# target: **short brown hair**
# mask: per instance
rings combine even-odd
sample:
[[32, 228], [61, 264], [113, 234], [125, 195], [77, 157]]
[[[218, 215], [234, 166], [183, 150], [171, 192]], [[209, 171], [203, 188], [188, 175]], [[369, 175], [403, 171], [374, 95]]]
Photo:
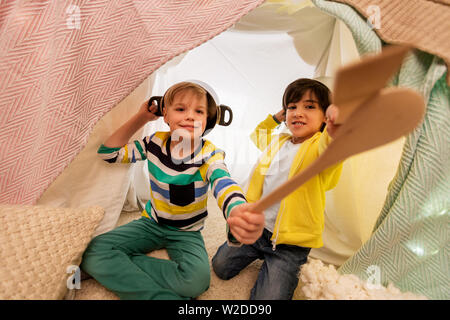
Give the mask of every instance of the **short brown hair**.
[[284, 92], [282, 104], [285, 111], [289, 103], [295, 103], [301, 100], [304, 94], [309, 91], [313, 92], [317, 98], [321, 109], [325, 113], [327, 108], [330, 104], [330, 97], [331, 93], [327, 86], [320, 82], [316, 80], [305, 78], [300, 78], [289, 84]]
[[216, 105], [212, 97], [204, 88], [199, 85], [195, 83], [189, 82], [180, 82], [170, 87], [166, 92], [164, 96], [164, 106], [171, 105], [173, 101], [176, 94], [183, 91], [190, 90], [196, 94], [200, 97], [206, 96], [207, 100], [207, 108], [208, 118], [213, 117], [216, 113]]

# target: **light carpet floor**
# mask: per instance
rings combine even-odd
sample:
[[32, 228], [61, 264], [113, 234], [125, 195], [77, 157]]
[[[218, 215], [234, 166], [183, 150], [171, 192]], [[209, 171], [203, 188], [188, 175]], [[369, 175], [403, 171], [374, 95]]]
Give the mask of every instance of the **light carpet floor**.
[[[257, 260], [244, 269], [236, 276], [229, 280], [222, 280], [217, 277], [211, 267], [211, 280], [209, 289], [197, 298], [199, 300], [246, 300], [249, 298], [251, 289], [255, 283], [262, 260]], [[226, 227], [225, 220], [221, 211], [217, 205], [216, 200], [210, 195], [208, 199], [208, 212], [209, 214], [202, 232], [210, 261], [216, 252], [218, 248], [226, 239]], [[101, 285], [95, 279], [89, 279], [81, 282], [81, 288], [75, 292], [74, 300], [117, 300], [118, 298], [115, 294]], [[117, 226], [125, 224], [135, 219], [140, 218], [140, 212], [127, 212], [123, 211], [118, 221]], [[155, 257], [169, 259], [165, 249], [151, 252], [149, 255]], [[294, 299], [305, 299], [301, 287], [300, 283], [294, 294]]]

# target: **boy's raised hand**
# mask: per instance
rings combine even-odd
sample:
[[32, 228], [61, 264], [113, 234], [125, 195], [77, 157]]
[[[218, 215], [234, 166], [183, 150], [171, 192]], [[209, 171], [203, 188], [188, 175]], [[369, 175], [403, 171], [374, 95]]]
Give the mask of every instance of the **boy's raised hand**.
[[327, 131], [330, 137], [335, 138], [336, 132], [340, 126], [340, 125], [335, 124], [335, 120], [337, 119], [339, 112], [339, 110], [337, 106], [333, 104], [332, 104], [327, 108], [326, 113], [326, 125]]
[[233, 208], [227, 220], [230, 230], [233, 235], [240, 243], [245, 244], [252, 244], [257, 241], [262, 234], [264, 228], [265, 222], [265, 218], [263, 212], [257, 212], [253, 210], [254, 204], [249, 203], [245, 203], [237, 206]]
[[157, 119], [160, 117], [156, 115], [155, 116], [155, 112], [157, 111], [157, 105], [153, 102], [150, 108], [150, 112], [148, 106], [148, 101], [145, 101], [141, 106], [138, 112], [139, 115], [148, 121], [152, 121]]
[[280, 123], [285, 121], [286, 119], [286, 113], [284, 109], [281, 109], [281, 110], [274, 115], [274, 116]]
[[152, 121], [158, 118], [154, 113], [157, 109], [157, 106], [153, 104], [150, 109], [151, 113], [148, 109], [147, 105], [149, 101], [145, 101], [141, 106], [136, 114], [127, 121], [120, 127], [104, 142], [104, 146], [112, 148], [119, 148], [127, 144], [136, 131], [145, 125], [148, 121]]

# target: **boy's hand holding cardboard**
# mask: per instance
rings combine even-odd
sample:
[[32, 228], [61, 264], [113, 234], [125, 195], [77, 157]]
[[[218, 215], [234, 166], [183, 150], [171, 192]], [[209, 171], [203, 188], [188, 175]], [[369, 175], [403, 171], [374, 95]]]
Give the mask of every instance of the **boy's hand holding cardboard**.
[[227, 220], [230, 230], [233, 235], [240, 243], [245, 244], [252, 244], [257, 241], [262, 234], [264, 228], [265, 222], [265, 218], [263, 212], [258, 212], [254, 210], [254, 204], [246, 203], [237, 206], [233, 208]]
[[337, 118], [339, 114], [339, 110], [337, 106], [333, 104], [332, 104], [327, 108], [326, 115], [326, 128], [328, 133], [331, 138], [335, 138], [336, 132], [340, 125], [335, 123]]

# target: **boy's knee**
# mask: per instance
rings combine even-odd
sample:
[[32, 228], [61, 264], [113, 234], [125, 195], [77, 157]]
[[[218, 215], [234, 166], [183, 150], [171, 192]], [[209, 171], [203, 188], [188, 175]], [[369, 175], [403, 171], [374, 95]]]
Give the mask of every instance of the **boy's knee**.
[[228, 280], [234, 276], [227, 267], [228, 264], [220, 257], [221, 256], [216, 254], [213, 258], [212, 261], [212, 267], [214, 272], [220, 279], [224, 280]]
[[85, 253], [90, 252], [92, 252], [104, 249], [106, 247], [111, 247], [111, 245], [108, 240], [108, 234], [106, 233], [102, 234], [101, 234], [93, 238], [89, 243], [85, 251]]
[[199, 270], [194, 274], [189, 277], [187, 277], [183, 280], [181, 285], [178, 289], [178, 294], [182, 295], [182, 296], [194, 298], [199, 296], [203, 293], [209, 288], [210, 284], [210, 277], [211, 279], [209, 266], [208, 264], [208, 269]]
[[211, 277], [209, 268], [208, 267], [208, 271], [203, 273], [203, 274], [198, 276], [197, 282], [198, 284], [191, 294], [190, 296], [193, 297], [197, 297], [199, 296], [206, 291], [207, 291], [210, 285], [210, 279]]
[[92, 270], [98, 267], [98, 260], [102, 260], [102, 253], [111, 249], [111, 245], [105, 236], [107, 234], [101, 234], [92, 239], [85, 250], [82, 257], [82, 261], [79, 267], [84, 271], [88, 273], [92, 272]]

